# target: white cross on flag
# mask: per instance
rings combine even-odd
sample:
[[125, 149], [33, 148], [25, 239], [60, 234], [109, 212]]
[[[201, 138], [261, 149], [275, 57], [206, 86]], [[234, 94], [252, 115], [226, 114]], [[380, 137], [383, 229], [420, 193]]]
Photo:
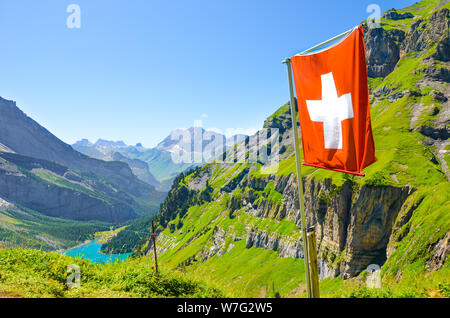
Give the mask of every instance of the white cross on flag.
[[302, 142], [305, 165], [361, 175], [361, 170], [376, 161], [374, 143], [372, 133], [369, 108], [367, 76], [366, 60], [362, 25], [359, 26], [344, 39], [331, 47], [318, 52], [305, 55], [297, 55], [291, 58], [293, 73], [295, 82], [302, 136]]

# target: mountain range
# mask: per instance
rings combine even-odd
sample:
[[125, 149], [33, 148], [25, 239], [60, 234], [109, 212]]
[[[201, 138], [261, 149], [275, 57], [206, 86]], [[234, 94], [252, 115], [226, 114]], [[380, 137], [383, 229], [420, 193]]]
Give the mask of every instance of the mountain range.
[[[135, 175], [141, 180], [155, 186], [158, 190], [167, 192], [172, 185], [172, 182], [176, 175], [191, 168], [204, 164], [231, 147], [245, 139], [246, 135], [238, 134], [228, 137], [216, 132], [206, 130], [201, 127], [192, 127], [188, 129], [175, 129], [154, 148], [144, 148], [141, 143], [134, 145], [128, 145], [121, 141], [110, 141], [102, 139], [98, 139], [95, 143], [91, 143], [88, 139], [83, 139], [78, 141], [72, 145], [74, 149], [91, 157], [108, 161], [119, 161], [126, 162], [130, 167]], [[177, 156], [179, 157], [181, 162], [177, 162]]]

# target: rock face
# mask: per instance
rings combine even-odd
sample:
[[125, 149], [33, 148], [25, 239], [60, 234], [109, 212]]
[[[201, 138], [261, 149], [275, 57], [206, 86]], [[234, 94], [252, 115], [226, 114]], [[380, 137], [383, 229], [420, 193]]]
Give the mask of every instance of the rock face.
[[[380, 28], [368, 28], [365, 32], [365, 40], [367, 56], [369, 77], [385, 77], [395, 70], [400, 59], [405, 58], [405, 63], [420, 60], [420, 66], [415, 69], [414, 73], [404, 74], [404, 76], [420, 76], [417, 85], [417, 90], [409, 90], [399, 91], [398, 84], [382, 86], [371, 92], [373, 97], [378, 101], [386, 99], [393, 103], [406, 96], [426, 98], [428, 97], [420, 91], [426, 88], [433, 88], [429, 94], [436, 103], [431, 112], [420, 103], [420, 99], [412, 106], [413, 110], [410, 129], [420, 132], [426, 139], [427, 144], [437, 147], [437, 156], [450, 181], [450, 172], [443, 154], [447, 145], [450, 134], [450, 92], [448, 88], [450, 81], [450, 9], [441, 7], [449, 1], [442, 1], [426, 16], [413, 16], [407, 12], [391, 10], [384, 14], [383, 18], [395, 21], [415, 18], [407, 23], [401, 28], [384, 27]], [[431, 116], [435, 117], [431, 120], [420, 123], [420, 117]]]
[[134, 175], [142, 181], [146, 182], [160, 191], [165, 192], [160, 188], [161, 184], [150, 172], [148, 164], [142, 160], [129, 158], [119, 151], [132, 153], [135, 152], [142, 148], [142, 144], [134, 146], [128, 146], [122, 141], [111, 141], [99, 139], [93, 144], [87, 139], [82, 139], [71, 145], [74, 149], [88, 156], [98, 159], [108, 161], [118, 161], [126, 163], [131, 169]]
[[345, 247], [344, 259], [339, 270], [341, 277], [346, 278], [351, 277], [363, 270], [369, 265], [373, 263], [382, 265], [386, 259], [386, 248], [388, 244], [393, 225], [400, 210], [405, 200], [412, 192], [411, 188], [379, 187], [373, 187], [367, 186], [362, 188], [356, 196], [355, 201], [351, 206], [350, 212], [348, 229]]
[[445, 61], [449, 61], [450, 54], [448, 49], [449, 47], [449, 9], [444, 8], [435, 12], [428, 21], [419, 20], [413, 23], [405, 39], [401, 44], [401, 49], [402, 55], [412, 52], [420, 52], [431, 45], [429, 43], [438, 43], [436, 52], [434, 57], [439, 60]]
[[427, 260], [426, 266], [428, 270], [432, 270], [435, 271], [441, 269], [445, 263], [446, 260], [450, 250], [450, 233], [447, 233], [445, 237], [437, 243], [433, 249], [432, 256], [428, 262]]
[[395, 9], [394, 10], [390, 10], [383, 14], [382, 18], [393, 20], [398, 20], [414, 18], [414, 15], [408, 12], [402, 13], [397, 12]]
[[[430, 47], [430, 43], [436, 43], [436, 51], [432, 58], [446, 62], [450, 61], [449, 14], [449, 9], [443, 8], [433, 13], [429, 20], [425, 20], [419, 19], [411, 24], [410, 30], [406, 33], [400, 29], [368, 28], [365, 31], [365, 40], [369, 77], [385, 77], [393, 71], [400, 58], [406, 54], [413, 52], [421, 52]], [[429, 70], [429, 76], [438, 79], [449, 82], [448, 69], [442, 68]], [[408, 13], [401, 14], [395, 11], [389, 11], [383, 15], [384, 18], [394, 20], [413, 18], [414, 16]]]
[[259, 231], [250, 228], [247, 233], [246, 242], [246, 248], [257, 248], [270, 249], [278, 252], [279, 257], [303, 258], [304, 256], [302, 244], [302, 240], [294, 240], [290, 238], [279, 236], [274, 237], [264, 231]]
[[364, 31], [368, 69], [368, 77], [384, 77], [393, 71], [400, 58], [400, 46], [397, 44], [405, 39], [405, 34], [403, 31], [394, 29], [388, 31], [382, 28], [369, 28]]

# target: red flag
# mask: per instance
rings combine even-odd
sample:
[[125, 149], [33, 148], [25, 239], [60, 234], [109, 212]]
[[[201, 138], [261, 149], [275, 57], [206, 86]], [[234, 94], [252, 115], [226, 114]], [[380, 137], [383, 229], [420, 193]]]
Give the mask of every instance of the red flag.
[[304, 159], [306, 165], [360, 175], [363, 169], [376, 161], [374, 144], [372, 132], [369, 107], [367, 73], [365, 49], [363, 33], [363, 27], [359, 26], [343, 40], [327, 49], [314, 53], [295, 56], [291, 58], [299, 111]]

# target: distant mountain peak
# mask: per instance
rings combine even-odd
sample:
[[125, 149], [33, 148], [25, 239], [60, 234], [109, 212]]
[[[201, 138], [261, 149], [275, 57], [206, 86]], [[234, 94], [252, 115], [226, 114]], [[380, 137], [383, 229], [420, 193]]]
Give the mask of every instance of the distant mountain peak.
[[98, 139], [95, 144], [95, 146], [106, 147], [127, 147], [127, 145], [122, 141], [121, 140], [117, 141], [113, 141], [101, 139]]
[[74, 145], [79, 146], [91, 146], [93, 145], [88, 139], [84, 138], [74, 143]]

